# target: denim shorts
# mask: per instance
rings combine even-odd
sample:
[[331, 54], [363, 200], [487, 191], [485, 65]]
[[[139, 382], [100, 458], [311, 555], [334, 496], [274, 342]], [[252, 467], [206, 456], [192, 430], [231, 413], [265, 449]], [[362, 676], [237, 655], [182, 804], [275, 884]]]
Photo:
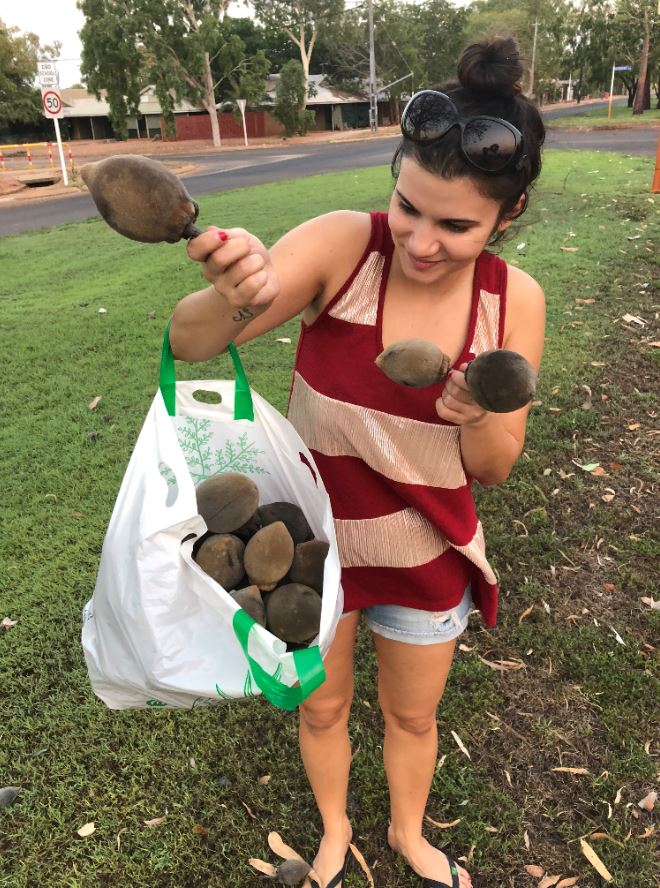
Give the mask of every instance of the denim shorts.
[[473, 609], [473, 602], [469, 584], [461, 601], [454, 607], [447, 610], [434, 612], [396, 605], [373, 605], [362, 610], [367, 624], [371, 631], [386, 638], [416, 645], [425, 645], [446, 642], [453, 640], [463, 633], [467, 626], [469, 616]]

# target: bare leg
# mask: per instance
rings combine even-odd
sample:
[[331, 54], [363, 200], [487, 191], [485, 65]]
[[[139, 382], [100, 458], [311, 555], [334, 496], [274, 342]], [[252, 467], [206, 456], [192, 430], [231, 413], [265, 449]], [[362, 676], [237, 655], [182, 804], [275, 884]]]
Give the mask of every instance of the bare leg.
[[326, 680], [300, 707], [299, 735], [301, 755], [306, 771], [323, 823], [324, 832], [314, 866], [324, 886], [341, 868], [353, 833], [346, 811], [351, 752], [348, 730], [348, 721], [353, 693], [353, 652], [359, 614], [356, 610], [339, 623], [334, 641], [324, 661]]
[[[391, 819], [387, 838], [392, 848], [403, 856], [420, 876], [452, 885], [449, 866], [445, 854], [430, 844], [422, 835], [423, 818], [437, 759], [437, 733], [436, 710], [445, 688], [453, 657], [455, 641], [419, 646], [391, 640], [374, 634], [379, 670], [379, 699], [385, 721], [384, 762], [390, 793]], [[460, 888], [470, 888], [472, 883], [466, 871], [459, 867]]]

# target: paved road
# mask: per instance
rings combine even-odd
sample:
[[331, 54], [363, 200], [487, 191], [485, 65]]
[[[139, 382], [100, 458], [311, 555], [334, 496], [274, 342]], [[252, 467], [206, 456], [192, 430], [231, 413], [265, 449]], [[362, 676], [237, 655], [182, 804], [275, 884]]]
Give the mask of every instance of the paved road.
[[[331, 143], [321, 143], [245, 151], [238, 150], [217, 155], [182, 155], [180, 159], [193, 161], [204, 168], [185, 179], [186, 186], [193, 196], [280, 180], [389, 163], [397, 142], [396, 136], [382, 139]], [[93, 217], [98, 213], [89, 195], [82, 194], [58, 199], [45, 199], [28, 203], [10, 202], [0, 205], [0, 236], [34, 230]], [[641, 129], [636, 130], [562, 133], [549, 130], [546, 144], [551, 147], [609, 150], [654, 156], [656, 151], [659, 129]]]

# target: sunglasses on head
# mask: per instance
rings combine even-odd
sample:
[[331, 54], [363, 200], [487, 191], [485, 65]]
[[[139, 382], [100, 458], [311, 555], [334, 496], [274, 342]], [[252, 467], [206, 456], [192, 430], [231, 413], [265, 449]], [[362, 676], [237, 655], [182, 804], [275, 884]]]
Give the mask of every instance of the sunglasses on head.
[[441, 138], [455, 126], [461, 129], [461, 150], [467, 162], [482, 172], [493, 174], [502, 173], [515, 162], [515, 169], [519, 171], [527, 159], [527, 155], [522, 155], [523, 139], [521, 132], [514, 126], [501, 118], [479, 115], [467, 118], [461, 117], [453, 101], [444, 93], [433, 90], [424, 90], [417, 93], [408, 101], [401, 119], [401, 129], [404, 136], [419, 144], [428, 144]]

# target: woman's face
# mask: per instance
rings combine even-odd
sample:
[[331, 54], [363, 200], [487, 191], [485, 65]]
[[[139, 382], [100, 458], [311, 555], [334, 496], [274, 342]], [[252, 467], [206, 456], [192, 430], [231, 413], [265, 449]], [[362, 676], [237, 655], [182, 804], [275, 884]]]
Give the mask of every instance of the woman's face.
[[403, 157], [400, 172], [390, 203], [388, 219], [397, 255], [403, 274], [412, 281], [430, 284], [472, 263], [483, 250], [495, 229], [505, 228], [510, 224], [507, 220], [498, 225], [500, 206], [498, 202], [481, 194], [470, 177], [447, 180], [426, 170], [409, 157]]

